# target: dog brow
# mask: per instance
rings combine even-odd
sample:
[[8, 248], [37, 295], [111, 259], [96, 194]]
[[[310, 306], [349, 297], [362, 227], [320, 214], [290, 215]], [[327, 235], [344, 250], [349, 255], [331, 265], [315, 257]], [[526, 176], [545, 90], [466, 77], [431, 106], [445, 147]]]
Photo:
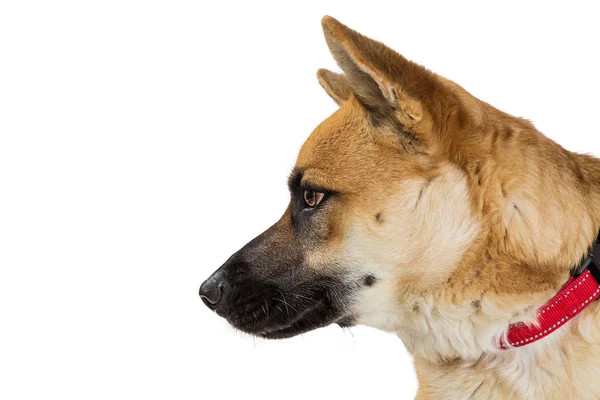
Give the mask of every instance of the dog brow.
[[298, 169], [294, 169], [291, 173], [288, 179], [288, 187], [290, 191], [290, 192], [294, 192], [300, 185], [303, 175], [303, 171]]

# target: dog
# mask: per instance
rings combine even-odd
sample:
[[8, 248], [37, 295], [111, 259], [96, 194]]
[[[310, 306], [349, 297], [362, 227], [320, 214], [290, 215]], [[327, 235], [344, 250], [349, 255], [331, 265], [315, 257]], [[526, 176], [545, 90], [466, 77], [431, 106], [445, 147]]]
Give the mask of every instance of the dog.
[[[596, 301], [600, 274], [587, 269], [595, 259], [589, 255], [600, 227], [600, 159], [569, 152], [537, 131], [531, 122], [507, 114], [472, 96], [464, 88], [410, 61], [383, 44], [370, 39], [327, 16], [322, 21], [326, 42], [343, 74], [319, 69], [318, 81], [340, 108], [314, 130], [302, 147], [288, 183], [292, 199], [280, 220], [237, 252], [199, 287], [203, 303], [239, 330], [267, 339], [287, 338], [335, 323], [341, 326], [366, 325], [397, 334], [413, 357], [419, 384], [416, 399], [600, 399], [600, 309]], [[594, 292], [572, 301], [588, 283]], [[572, 272], [585, 266], [583, 275]], [[560, 311], [567, 304], [574, 310]]]

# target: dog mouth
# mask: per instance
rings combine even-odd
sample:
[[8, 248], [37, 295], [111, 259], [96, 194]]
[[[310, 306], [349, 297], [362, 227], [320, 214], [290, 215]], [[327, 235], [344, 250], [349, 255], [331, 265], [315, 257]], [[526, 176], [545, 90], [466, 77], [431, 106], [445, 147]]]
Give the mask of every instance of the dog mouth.
[[316, 324], [308, 317], [303, 317], [287, 326], [271, 330], [267, 330], [255, 335], [267, 339], [284, 339], [289, 338], [323, 327], [333, 324], [337, 324], [342, 328], [349, 328], [355, 325], [351, 317], [343, 317], [324, 323]]
[[327, 326], [335, 322], [335, 317], [324, 303], [320, 302], [302, 311], [299, 316], [289, 321], [285, 325], [268, 327], [265, 330], [255, 333], [258, 336], [267, 339], [281, 339], [293, 337], [313, 330]]
[[248, 289], [240, 291], [236, 299], [232, 299], [232, 306], [225, 309], [216, 309], [217, 314], [225, 318], [235, 328], [247, 333], [266, 339], [281, 339], [293, 337], [335, 323], [348, 320], [343, 311], [347, 296], [338, 283], [320, 281], [318, 284], [313, 283], [300, 287], [292, 291], [285, 291], [276, 287], [262, 287], [253, 294]]

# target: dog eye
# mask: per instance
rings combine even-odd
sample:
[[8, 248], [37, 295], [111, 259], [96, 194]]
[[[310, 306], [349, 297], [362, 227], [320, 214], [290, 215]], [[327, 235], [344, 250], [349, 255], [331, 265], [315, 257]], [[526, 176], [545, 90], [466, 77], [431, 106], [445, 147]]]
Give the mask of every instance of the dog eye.
[[307, 206], [312, 208], [317, 206], [322, 200], [324, 197], [324, 193], [319, 192], [311, 190], [304, 190], [303, 194], [304, 200]]

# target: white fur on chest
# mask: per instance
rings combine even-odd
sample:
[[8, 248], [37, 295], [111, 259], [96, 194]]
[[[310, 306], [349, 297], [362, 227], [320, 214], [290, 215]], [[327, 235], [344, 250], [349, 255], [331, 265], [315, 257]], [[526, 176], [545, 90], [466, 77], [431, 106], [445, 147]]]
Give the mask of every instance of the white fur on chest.
[[600, 308], [596, 303], [567, 325], [543, 339], [531, 344], [517, 349], [485, 353], [478, 358], [470, 361], [466, 359], [444, 365], [421, 361], [416, 362], [418, 368], [423, 369], [421, 383], [424, 387], [424, 393], [433, 398], [456, 399], [470, 398], [475, 399], [595, 399], [600, 398], [600, 380], [597, 375], [600, 371], [600, 328], [597, 316]]

